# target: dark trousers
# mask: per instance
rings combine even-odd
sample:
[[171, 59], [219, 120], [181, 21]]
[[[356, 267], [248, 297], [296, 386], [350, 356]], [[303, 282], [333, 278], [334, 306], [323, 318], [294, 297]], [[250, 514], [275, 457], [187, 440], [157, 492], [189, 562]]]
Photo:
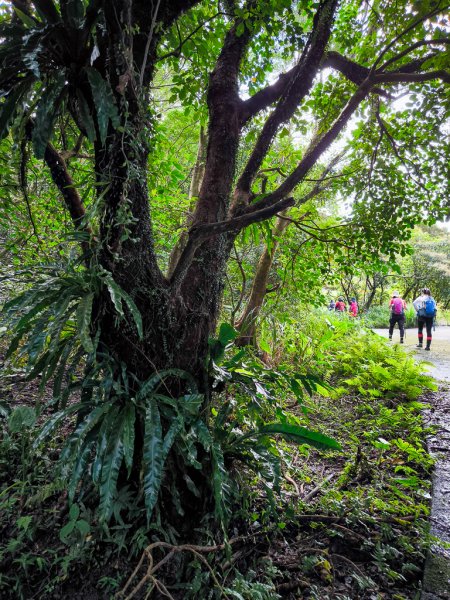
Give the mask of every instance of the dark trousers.
[[401, 340], [404, 336], [405, 320], [405, 315], [403, 314], [391, 314], [389, 332], [389, 337], [391, 338], [393, 334], [393, 331], [396, 323], [398, 323], [398, 325], [400, 332], [400, 336]]
[[418, 339], [420, 344], [424, 343], [423, 342], [423, 329], [425, 324], [427, 333], [426, 340], [428, 348], [431, 344], [432, 336], [432, 329], [434, 317], [422, 317], [418, 316]]

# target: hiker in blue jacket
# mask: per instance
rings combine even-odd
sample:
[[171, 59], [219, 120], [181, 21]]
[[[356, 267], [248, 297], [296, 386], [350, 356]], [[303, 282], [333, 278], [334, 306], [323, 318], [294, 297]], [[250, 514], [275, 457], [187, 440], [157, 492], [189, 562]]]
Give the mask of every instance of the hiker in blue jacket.
[[413, 301], [413, 305], [416, 311], [418, 320], [418, 348], [423, 348], [423, 327], [426, 326], [427, 337], [425, 350], [430, 350], [432, 338], [432, 332], [433, 322], [436, 316], [437, 310], [436, 303], [428, 288], [422, 288], [422, 294], [417, 299]]

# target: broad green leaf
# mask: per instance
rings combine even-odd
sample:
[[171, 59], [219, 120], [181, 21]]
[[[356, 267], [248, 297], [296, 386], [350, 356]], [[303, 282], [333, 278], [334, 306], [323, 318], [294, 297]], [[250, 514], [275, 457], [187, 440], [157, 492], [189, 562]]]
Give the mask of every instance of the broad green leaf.
[[223, 452], [220, 446], [216, 441], [211, 446], [211, 452], [213, 471], [213, 490], [215, 502], [215, 512], [218, 519], [222, 526], [226, 526], [231, 512], [231, 483], [229, 475], [225, 468]]
[[276, 434], [280, 434], [295, 440], [298, 444], [307, 444], [320, 449], [333, 449], [340, 450], [342, 449], [340, 445], [336, 440], [318, 432], [312, 431], [306, 428], [285, 423], [273, 423], [262, 426], [254, 435]]
[[162, 479], [163, 467], [163, 451], [162, 430], [159, 411], [155, 401], [150, 399], [147, 409], [145, 419], [144, 452], [144, 494], [147, 513], [147, 520], [150, 521], [153, 510], [156, 504]]
[[79, 504], [73, 503], [70, 508], [69, 513], [69, 518], [72, 520], [77, 520], [80, 514], [80, 509], [78, 505]]
[[0, 140], [4, 138], [8, 133], [10, 124], [19, 106], [19, 104], [22, 98], [29, 90], [33, 82], [33, 77], [27, 77], [19, 84], [15, 86], [0, 106]]
[[30, 16], [26, 14], [21, 10], [18, 7], [14, 6], [14, 11], [21, 21], [29, 28], [33, 28], [37, 25], [36, 24], [35, 20]]
[[68, 537], [73, 531], [74, 530], [76, 521], [72, 520], [70, 520], [66, 525], [61, 528], [59, 535], [60, 540], [64, 543], [68, 544]]
[[119, 117], [117, 109], [109, 82], [103, 79], [99, 72], [93, 68], [86, 69], [96, 108], [96, 115], [101, 144], [104, 145], [107, 135], [109, 120], [114, 128], [119, 126]]
[[87, 353], [92, 353], [94, 349], [90, 333], [92, 309], [94, 297], [94, 293], [91, 292], [83, 297], [80, 301], [76, 311], [78, 334], [82, 344]]
[[238, 335], [238, 331], [233, 328], [230, 324], [226, 323], [221, 323], [219, 330], [218, 339], [223, 346], [225, 346], [232, 341], [235, 340]]
[[264, 339], [260, 339], [262, 340], [259, 340], [259, 345], [261, 349], [262, 350], [267, 353], [269, 354], [271, 353], [271, 349], [269, 344]]
[[9, 430], [13, 433], [17, 433], [21, 432], [25, 428], [30, 428], [35, 424], [36, 420], [36, 413], [34, 409], [30, 407], [26, 406], [19, 406], [13, 410], [9, 416], [8, 423]]
[[120, 287], [114, 280], [112, 277], [107, 277], [105, 279], [108, 290], [112, 301], [117, 312], [120, 316], [124, 317], [124, 314], [122, 304], [122, 291]]
[[119, 411], [119, 407], [116, 402], [107, 412], [103, 420], [97, 437], [98, 439], [96, 453], [92, 467], [92, 477], [94, 484], [99, 485], [102, 469], [103, 460], [107, 447], [109, 438], [116, 422], [117, 415]]
[[135, 406], [129, 401], [124, 408], [123, 442], [124, 450], [124, 459], [128, 472], [128, 476], [130, 474], [133, 463], [135, 432], [135, 425], [136, 415]]
[[66, 77], [64, 72], [60, 72], [53, 81], [49, 83], [40, 100], [38, 105], [32, 134], [33, 146], [35, 154], [37, 158], [43, 158], [48, 143], [51, 137], [54, 123], [58, 113], [58, 109], [62, 98], [62, 94], [65, 87], [65, 81]]
[[84, 537], [88, 535], [91, 529], [90, 525], [87, 521], [83, 519], [79, 519], [76, 523], [75, 525], [78, 530], [81, 534]]
[[69, 501], [73, 501], [78, 484], [88, 473], [88, 467], [91, 460], [94, 446], [97, 440], [98, 431], [97, 427], [89, 433], [83, 445], [78, 451], [78, 455], [73, 465], [70, 479], [67, 485], [68, 497]]
[[124, 454], [123, 438], [124, 412], [122, 409], [118, 414], [110, 431], [106, 449], [102, 460], [101, 475], [99, 490], [100, 497], [99, 512], [101, 520], [107, 522], [110, 518], [113, 508], [113, 503], [117, 493], [117, 481]]
[[143, 337], [143, 332], [142, 317], [140, 312], [136, 305], [132, 299], [127, 293], [122, 290], [122, 296], [129, 309], [135, 323], [138, 334], [141, 340]]
[[78, 105], [81, 122], [85, 129], [88, 138], [91, 143], [96, 142], [96, 134], [94, 121], [92, 116], [87, 102], [84, 96], [80, 90], [77, 90], [77, 95]]
[[178, 416], [171, 424], [164, 438], [162, 450], [162, 459], [164, 463], [175, 440], [177, 436], [183, 427], [184, 423], [182, 416]]
[[81, 408], [86, 408], [86, 403], [78, 403], [72, 405], [65, 409], [57, 412], [45, 423], [40, 432], [36, 438], [33, 444], [33, 448], [37, 448], [46, 438], [59, 424], [64, 418], [72, 414], [77, 412]]
[[184, 396], [180, 398], [180, 402], [182, 410], [192, 416], [197, 416], [199, 412], [203, 402], [204, 398], [204, 394], [190, 394]]

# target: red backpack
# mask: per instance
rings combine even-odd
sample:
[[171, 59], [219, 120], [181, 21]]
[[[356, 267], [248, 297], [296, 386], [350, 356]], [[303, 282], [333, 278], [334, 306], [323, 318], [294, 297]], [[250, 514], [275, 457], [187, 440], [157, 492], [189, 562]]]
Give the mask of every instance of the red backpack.
[[392, 313], [398, 315], [400, 315], [404, 313], [403, 299], [397, 297], [393, 299], [392, 306]]

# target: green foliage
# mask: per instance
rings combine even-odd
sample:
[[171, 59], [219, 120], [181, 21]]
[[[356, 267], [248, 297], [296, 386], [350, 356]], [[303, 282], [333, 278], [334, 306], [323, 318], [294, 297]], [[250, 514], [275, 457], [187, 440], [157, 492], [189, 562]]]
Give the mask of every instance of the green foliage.
[[254, 581], [256, 578], [256, 573], [249, 571], [244, 578], [242, 574], [236, 578], [230, 587], [224, 590], [229, 597], [239, 600], [275, 600], [282, 597], [278, 594], [277, 594], [273, 583], [263, 583], [259, 581]]
[[[351, 389], [355, 389], [364, 397], [381, 397], [413, 400], [417, 399], [424, 389], [437, 390], [436, 385], [431, 377], [423, 374], [420, 367], [415, 363], [414, 358], [405, 354], [397, 345], [388, 350], [373, 336], [368, 334], [355, 343], [351, 344], [347, 351], [343, 351], [342, 360], [342, 374], [348, 374], [353, 376], [343, 382]], [[351, 364], [353, 360], [358, 366], [357, 374]]]
[[[364, 323], [367, 327], [374, 328], [385, 328], [389, 327], [390, 313], [387, 303], [383, 306], [372, 306], [368, 312], [364, 314]], [[405, 311], [405, 327], [415, 327], [417, 324], [416, 312], [410, 304]]]

